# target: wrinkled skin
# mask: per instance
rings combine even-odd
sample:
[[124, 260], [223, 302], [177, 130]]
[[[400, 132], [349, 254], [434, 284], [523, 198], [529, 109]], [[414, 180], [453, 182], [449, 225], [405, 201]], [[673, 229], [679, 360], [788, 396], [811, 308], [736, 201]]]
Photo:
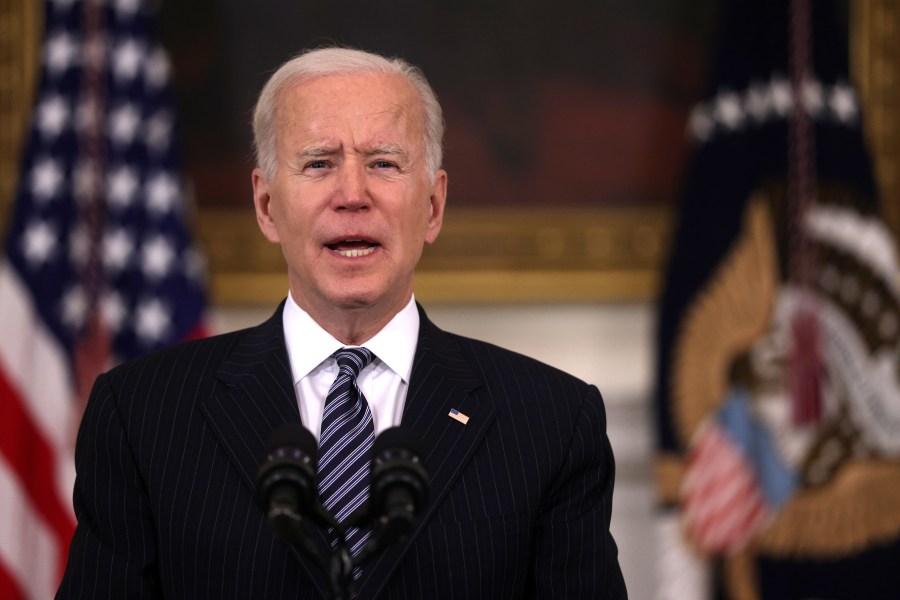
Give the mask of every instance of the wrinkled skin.
[[251, 176], [258, 225], [269, 241], [280, 244], [288, 267], [290, 291], [295, 301], [332, 335], [346, 344], [361, 344], [377, 332], [409, 301], [413, 288], [413, 273], [425, 244], [432, 244], [440, 233], [447, 190], [447, 173], [442, 170], [430, 174], [426, 167], [423, 140], [424, 118], [420, 100], [413, 86], [399, 75], [364, 73], [323, 76], [300, 81], [281, 91], [276, 104], [276, 170], [269, 180], [258, 167]]

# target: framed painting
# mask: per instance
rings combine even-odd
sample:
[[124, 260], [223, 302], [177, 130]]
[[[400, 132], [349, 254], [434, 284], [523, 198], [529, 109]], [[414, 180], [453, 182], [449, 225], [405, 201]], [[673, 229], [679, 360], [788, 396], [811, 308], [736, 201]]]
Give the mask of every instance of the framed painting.
[[450, 191], [444, 229], [438, 242], [426, 249], [416, 279], [416, 295], [430, 301], [590, 300], [652, 297], [666, 244], [669, 219], [687, 149], [683, 123], [703, 83], [706, 40], [714, 17], [714, 2], [560, 0], [556, 2], [402, 2], [394, 1], [310, 3], [274, 0], [253, 5], [226, 0], [162, 4], [161, 27], [173, 60], [188, 163], [200, 213], [198, 228], [212, 264], [213, 295], [223, 302], [270, 303], [286, 290], [282, 256], [258, 233], [252, 213], [249, 173], [252, 167], [249, 120], [256, 94], [273, 68], [302, 49], [339, 43], [402, 57], [421, 67], [438, 94], [446, 116], [445, 166], [450, 175]]
[[[506, 3], [465, 0], [454, 2], [384, 0], [317, 3], [277, 0], [249, 4], [238, 0], [161, 2], [159, 29], [172, 58], [187, 175], [197, 207], [195, 226], [209, 258], [212, 299], [219, 305], [271, 303], [284, 295], [287, 286], [280, 249], [267, 243], [257, 229], [252, 211], [250, 172], [253, 167], [249, 120], [256, 94], [272, 69], [303, 48], [340, 44], [401, 56], [422, 67], [442, 102], [447, 123], [445, 166], [450, 174], [450, 191], [445, 225], [438, 243], [427, 248], [417, 274], [416, 295], [430, 302], [527, 301], [580, 301], [650, 299], [655, 296], [688, 149], [683, 127], [692, 104], [702, 92], [708, 43], [718, 3], [714, 0], [570, 0]], [[852, 66], [866, 102], [868, 130], [883, 198], [900, 198], [900, 123], [895, 110], [900, 74], [900, 8], [888, 0], [850, 2]], [[0, 218], [5, 220], [16, 177], [17, 152], [31, 106], [42, 24], [41, 2], [13, 0], [0, 7]], [[900, 218], [898, 203], [885, 202], [886, 217], [896, 231]]]

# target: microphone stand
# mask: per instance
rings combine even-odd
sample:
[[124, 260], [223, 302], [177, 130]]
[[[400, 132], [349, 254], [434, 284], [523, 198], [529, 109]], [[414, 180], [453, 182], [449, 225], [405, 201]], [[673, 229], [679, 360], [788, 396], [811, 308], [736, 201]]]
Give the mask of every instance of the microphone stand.
[[281, 508], [273, 508], [269, 513], [269, 520], [278, 526], [273, 525], [277, 536], [288, 542], [301, 554], [307, 557], [324, 570], [326, 566], [321, 554], [320, 549], [306, 533], [302, 527], [300, 516], [293, 510]]
[[355, 596], [353, 573], [354, 568], [361, 565], [386, 546], [373, 537], [366, 544], [356, 558], [352, 556], [347, 545], [345, 535], [348, 528], [363, 525], [369, 518], [368, 506], [364, 506], [348, 517], [346, 524], [342, 527], [321, 505], [316, 507], [314, 516], [319, 523], [332, 529], [337, 536], [337, 543], [326, 560], [321, 549], [306, 533], [302, 528], [300, 515], [290, 509], [273, 507], [269, 514], [269, 518], [281, 538], [288, 542], [301, 554], [309, 559], [321, 569], [328, 582], [328, 600], [349, 600]]
[[[355, 596], [353, 571], [392, 543], [405, 540], [412, 531], [416, 508], [424, 505], [427, 497], [428, 478], [414, 447], [406, 434], [397, 428], [386, 430], [379, 439], [384, 447], [377, 451], [372, 470], [372, 498], [348, 517], [343, 524], [339, 523], [316, 497], [312, 465], [315, 461], [315, 439], [299, 424], [280, 427], [269, 439], [270, 454], [257, 477], [257, 502], [263, 509], [276, 536], [291, 544], [295, 550], [320, 568], [328, 581], [328, 600], [349, 600]], [[301, 512], [309, 510], [314, 521], [329, 528], [336, 534], [337, 542], [328, 557], [304, 531]], [[355, 559], [350, 552], [346, 538], [347, 529], [370, 523], [373, 532]]]
[[323, 509], [328, 518], [329, 526], [333, 528], [337, 536], [337, 545], [332, 551], [329, 561], [327, 574], [332, 595], [331, 600], [349, 600], [355, 596], [353, 573], [354, 568], [360, 566], [372, 556], [375, 550], [372, 546], [379, 546], [374, 538], [370, 537], [358, 556], [354, 558], [347, 547], [345, 534], [350, 527], [359, 527], [370, 519], [369, 505], [366, 503], [347, 517], [345, 523], [341, 525]]
[[348, 516], [343, 527], [338, 525], [334, 519], [329, 516], [330, 526], [334, 528], [338, 538], [337, 545], [332, 551], [328, 564], [328, 577], [332, 595], [331, 600], [349, 600], [355, 596], [354, 588], [353, 569], [362, 565], [393, 542], [405, 538], [405, 536], [391, 535], [385, 536], [385, 531], [379, 522], [372, 523], [372, 535], [356, 557], [352, 556], [347, 546], [345, 536], [347, 529], [360, 526], [372, 520], [371, 506], [367, 503]]
[[331, 554], [328, 567], [328, 577], [331, 594], [331, 600], [349, 600], [356, 594], [353, 590], [353, 575], [354, 561], [345, 543], [343, 534], [340, 534], [338, 544]]
[[327, 577], [329, 588], [327, 592], [329, 600], [349, 600], [355, 595], [352, 589], [354, 561], [345, 541], [345, 528], [340, 526], [337, 522], [320, 504], [314, 508], [314, 516], [318, 522], [334, 530], [338, 538], [337, 544], [326, 561], [321, 548], [304, 532], [301, 515], [291, 508], [282, 506], [272, 506], [268, 514], [268, 518], [277, 536], [291, 544], [299, 553], [312, 561]]

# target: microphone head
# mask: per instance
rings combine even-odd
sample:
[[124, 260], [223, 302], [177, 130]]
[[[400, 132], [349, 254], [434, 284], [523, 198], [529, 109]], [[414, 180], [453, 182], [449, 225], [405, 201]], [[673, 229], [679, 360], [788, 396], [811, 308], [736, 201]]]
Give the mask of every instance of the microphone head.
[[429, 478], [419, 451], [419, 442], [411, 432], [400, 427], [392, 427], [382, 432], [373, 443], [373, 455], [371, 477], [370, 502], [376, 512], [383, 510], [391, 491], [400, 488], [405, 489], [410, 495], [409, 499], [412, 503], [415, 512], [421, 509], [427, 500], [429, 483]]
[[261, 465], [256, 478], [256, 501], [265, 513], [271, 513], [273, 504], [286, 502], [299, 508], [312, 507], [316, 497], [315, 471], [317, 460], [317, 443], [312, 433], [299, 423], [289, 423], [281, 426], [270, 434], [266, 446], [266, 457]]
[[370, 510], [375, 519], [373, 526], [373, 538], [378, 545], [383, 546], [398, 540], [406, 539], [413, 529], [416, 516], [421, 512], [427, 502], [429, 491], [429, 478], [420, 455], [418, 441], [410, 431], [395, 427], [383, 431], [374, 441], [370, 493]]

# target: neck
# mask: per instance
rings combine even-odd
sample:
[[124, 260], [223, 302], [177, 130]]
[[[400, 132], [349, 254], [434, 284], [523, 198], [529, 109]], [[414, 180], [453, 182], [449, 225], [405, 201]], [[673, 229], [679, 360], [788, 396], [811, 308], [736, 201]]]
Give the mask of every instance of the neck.
[[360, 346], [372, 338], [388, 324], [407, 304], [411, 297], [411, 292], [400, 301], [375, 305], [343, 306], [329, 305], [322, 307], [311, 306], [304, 302], [292, 290], [292, 295], [296, 303], [321, 327], [341, 343], [348, 346]]

